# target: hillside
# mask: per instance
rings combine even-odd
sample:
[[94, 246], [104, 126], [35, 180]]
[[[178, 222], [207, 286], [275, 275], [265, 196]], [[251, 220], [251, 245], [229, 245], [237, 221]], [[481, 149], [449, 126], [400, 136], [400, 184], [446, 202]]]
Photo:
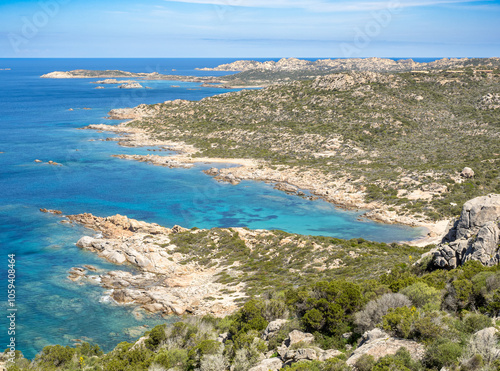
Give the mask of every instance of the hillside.
[[[199, 151], [192, 156], [218, 158], [251, 158], [263, 161], [259, 169], [232, 169], [231, 176], [240, 179], [253, 179], [275, 181], [281, 177], [322, 197], [347, 206], [383, 209], [386, 215], [393, 213], [431, 220], [458, 214], [460, 206], [466, 199], [500, 190], [498, 163], [500, 156], [499, 128], [500, 124], [500, 74], [496, 72], [476, 72], [466, 69], [460, 71], [448, 71], [384, 74], [369, 72], [351, 72], [328, 75], [309, 80], [273, 85], [261, 90], [229, 93], [203, 99], [199, 102], [175, 101], [148, 107], [150, 114], [128, 125], [146, 130], [154, 138], [165, 141], [180, 141], [194, 145]], [[220, 179], [227, 179], [228, 172], [221, 169]], [[465, 166], [474, 171], [460, 175]]]

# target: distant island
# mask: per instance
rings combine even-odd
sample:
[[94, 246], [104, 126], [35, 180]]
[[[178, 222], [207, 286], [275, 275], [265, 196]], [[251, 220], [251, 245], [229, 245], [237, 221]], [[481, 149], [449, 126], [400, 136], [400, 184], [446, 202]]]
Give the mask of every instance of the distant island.
[[220, 77], [206, 76], [196, 76], [164, 75], [157, 72], [147, 73], [135, 73], [117, 70], [87, 70], [57, 71], [45, 74], [40, 77], [45, 78], [142, 78], [146, 80], [164, 80], [194, 82], [199, 82], [207, 86], [226, 88], [255, 87], [267, 86], [273, 83], [281, 83], [296, 80], [304, 80], [337, 72], [348, 71], [397, 72], [444, 70], [481, 67], [486, 70], [492, 70], [500, 68], [500, 58], [471, 59], [467, 58], [457, 59], [450, 59], [446, 58], [428, 63], [419, 63], [410, 59], [395, 61], [391, 59], [376, 58], [334, 59], [319, 60], [314, 62], [292, 58], [283, 58], [277, 62], [273, 61], [260, 62], [244, 60], [218, 66], [214, 68], [197, 68], [206, 71], [231, 71], [240, 73]]

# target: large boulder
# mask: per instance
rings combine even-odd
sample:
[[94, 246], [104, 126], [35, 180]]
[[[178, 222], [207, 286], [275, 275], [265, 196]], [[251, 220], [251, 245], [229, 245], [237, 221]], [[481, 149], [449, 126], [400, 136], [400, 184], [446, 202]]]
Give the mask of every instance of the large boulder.
[[500, 238], [500, 195], [496, 194], [492, 194], [484, 197], [479, 197], [469, 201], [464, 204], [460, 218], [456, 221], [443, 242], [439, 245], [434, 253], [433, 263], [436, 267], [451, 269], [455, 268], [471, 260], [478, 261], [487, 266], [492, 266], [500, 263], [500, 252], [499, 248]]
[[359, 347], [355, 350], [347, 361], [348, 365], [353, 366], [359, 358], [365, 354], [373, 356], [376, 360], [387, 355], [393, 355], [402, 347], [407, 349], [414, 360], [421, 359], [425, 352], [425, 346], [414, 341], [394, 338], [377, 328], [366, 333], [363, 336]]
[[467, 251], [464, 259], [465, 261], [472, 260], [480, 261], [484, 266], [492, 266], [498, 264], [500, 259], [499, 244], [500, 229], [499, 228], [498, 222], [488, 222], [480, 229], [475, 240]]
[[264, 331], [263, 336], [263, 340], [268, 340], [278, 333], [279, 331], [288, 321], [283, 319], [278, 319], [270, 322]]
[[500, 194], [492, 194], [482, 197], [478, 197], [469, 201], [464, 204], [462, 211], [456, 230], [456, 239], [467, 238], [478, 232], [480, 228], [490, 221], [498, 221], [500, 218]]
[[274, 371], [279, 370], [283, 367], [283, 362], [278, 358], [271, 358], [269, 359], [265, 359], [262, 361], [257, 365], [249, 369], [249, 371], [270, 371], [268, 370]]
[[287, 348], [295, 344], [300, 343], [310, 343], [314, 342], [314, 335], [313, 335], [309, 333], [305, 333], [297, 330], [292, 330], [294, 331], [290, 332], [287, 339], [285, 339], [284, 344]]

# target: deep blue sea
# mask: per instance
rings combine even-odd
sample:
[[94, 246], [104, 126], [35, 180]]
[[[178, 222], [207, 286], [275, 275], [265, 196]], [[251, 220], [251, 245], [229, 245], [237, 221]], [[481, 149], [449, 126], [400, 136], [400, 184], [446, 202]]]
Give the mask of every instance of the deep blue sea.
[[[105, 291], [98, 287], [77, 285], [66, 278], [70, 267], [92, 264], [105, 271], [118, 268], [74, 245], [82, 235], [93, 235], [92, 230], [60, 223], [61, 218], [39, 212], [39, 208], [60, 209], [66, 214], [89, 212], [101, 216], [120, 214], [170, 227], [174, 225], [203, 228], [245, 226], [251, 228], [279, 229], [303, 234], [324, 235], [347, 239], [360, 237], [371, 240], [388, 242], [414, 239], [422, 234], [423, 230], [358, 220], [360, 213], [340, 210], [322, 200], [310, 201], [274, 190], [272, 185], [247, 181], [235, 186], [219, 183], [200, 171], [211, 166], [204, 164], [191, 169], [170, 169], [109, 157], [113, 154], [148, 154], [147, 148], [122, 148], [112, 141], [105, 141], [111, 134], [77, 129], [93, 123], [118, 124], [105, 118], [109, 109], [156, 103], [176, 99], [196, 100], [229, 91], [176, 81], [147, 81], [142, 84], [152, 89], [126, 90], [107, 84], [105, 89], [96, 89], [92, 79], [41, 79], [40, 75], [57, 70], [90, 69], [117, 69], [135, 72], [156, 72], [168, 74], [213, 75], [224, 73], [195, 71], [195, 67], [212, 67], [235, 59], [0, 59], [0, 71], [0, 153], [0, 208], [0, 299], [1, 305], [0, 350], [8, 347], [7, 274], [8, 254], [16, 254], [16, 346], [28, 357], [32, 358], [47, 344], [72, 344], [77, 338], [98, 344], [107, 351], [120, 342], [137, 338], [146, 328], [166, 320], [152, 316], [136, 317], [128, 307], [119, 307], [103, 299]], [[62, 163], [61, 167], [35, 163], [35, 159]]]

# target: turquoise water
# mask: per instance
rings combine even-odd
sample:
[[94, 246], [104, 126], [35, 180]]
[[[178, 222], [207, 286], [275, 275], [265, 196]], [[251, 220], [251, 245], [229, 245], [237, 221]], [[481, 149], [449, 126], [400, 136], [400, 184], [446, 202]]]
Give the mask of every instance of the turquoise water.
[[[92, 231], [76, 226], [61, 225], [59, 217], [38, 212], [39, 208], [60, 209], [66, 214], [89, 212], [101, 216], [119, 214], [168, 226], [178, 225], [203, 228], [245, 226], [251, 228], [279, 229], [304, 234], [325, 235], [348, 239], [361, 237], [365, 239], [388, 242], [414, 239], [422, 234], [422, 230], [358, 220], [360, 213], [343, 211], [323, 201], [310, 201], [274, 190], [271, 185], [247, 181], [237, 186], [218, 183], [200, 171], [211, 166], [204, 164], [191, 169], [169, 169], [136, 162], [110, 158], [112, 154], [148, 154], [147, 148], [122, 148], [114, 142], [104, 141], [110, 134], [76, 129], [91, 124], [118, 122], [104, 119], [109, 109], [176, 99], [198, 99], [228, 91], [214, 88], [200, 88], [200, 84], [162, 81], [143, 82], [153, 89], [125, 90], [108, 85], [103, 89], [96, 89], [89, 79], [39, 79], [40, 75], [56, 70], [87, 69], [120, 69], [130, 71], [205, 75], [214, 73], [195, 71], [195, 67], [208, 67], [232, 61], [215, 59], [0, 59], [0, 68], [12, 68], [0, 73], [0, 152], [0, 198], [0, 275], [3, 284], [0, 289], [1, 310], [7, 313], [6, 300], [7, 254], [16, 254], [17, 286], [17, 348], [31, 358], [44, 346], [51, 344], [71, 344], [75, 338], [95, 342], [107, 350], [121, 341], [137, 338], [141, 330], [165, 320], [157, 317], [135, 318], [131, 308], [116, 306], [103, 300], [104, 290], [94, 286], [82, 286], [65, 279], [70, 267], [91, 264], [103, 270], [117, 269], [113, 265], [75, 247], [74, 243], [84, 234], [92, 235]], [[2, 315], [0, 326], [0, 347], [6, 348], [8, 343], [6, 316]], [[62, 163], [62, 167], [34, 163], [35, 159]]]

